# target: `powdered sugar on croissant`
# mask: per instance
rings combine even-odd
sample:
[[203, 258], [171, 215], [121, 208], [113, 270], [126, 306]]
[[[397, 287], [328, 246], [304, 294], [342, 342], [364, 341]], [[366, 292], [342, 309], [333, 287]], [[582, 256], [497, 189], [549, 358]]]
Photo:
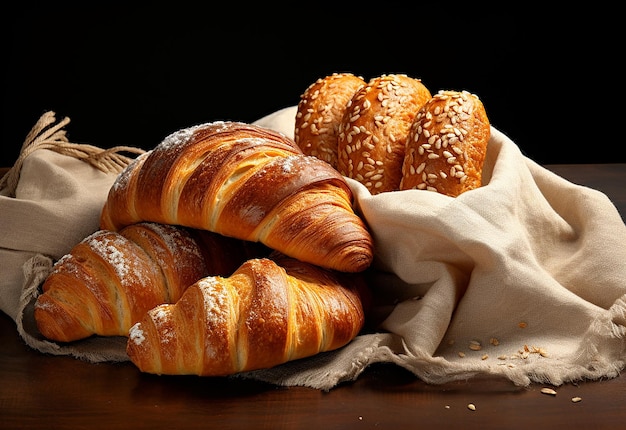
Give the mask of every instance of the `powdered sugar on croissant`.
[[127, 227], [118, 232], [100, 230], [87, 237], [71, 249], [69, 253], [58, 260], [42, 286], [42, 294], [38, 296], [33, 314], [39, 330], [48, 339], [63, 342], [79, 340], [93, 335], [110, 336], [126, 336], [131, 325], [157, 304], [177, 302], [187, 287], [202, 277], [212, 274], [230, 275], [246, 258], [265, 254], [266, 250], [249, 245], [245, 242], [208, 232], [152, 223], [139, 223]]
[[217, 121], [182, 130], [171, 135], [151, 151], [139, 157], [122, 172], [111, 189], [101, 217], [101, 227], [114, 230], [139, 221], [151, 221], [208, 230], [227, 236], [264, 244], [289, 256], [324, 267], [347, 272], [362, 271], [371, 264], [373, 257], [372, 239], [363, 221], [352, 209], [352, 191], [343, 177], [328, 164], [314, 157], [305, 155], [292, 140], [281, 134], [258, 126], [236, 122]]
[[203, 376], [223, 376], [245, 371], [272, 367], [293, 360], [338, 348], [348, 343], [359, 333], [365, 321], [363, 301], [366, 291], [361, 274], [352, 274], [329, 271], [288, 257], [249, 259], [229, 277], [208, 277], [201, 279], [189, 288], [176, 304], [158, 306], [151, 310], [130, 330], [127, 351], [131, 360], [141, 371], [156, 374], [191, 374]]

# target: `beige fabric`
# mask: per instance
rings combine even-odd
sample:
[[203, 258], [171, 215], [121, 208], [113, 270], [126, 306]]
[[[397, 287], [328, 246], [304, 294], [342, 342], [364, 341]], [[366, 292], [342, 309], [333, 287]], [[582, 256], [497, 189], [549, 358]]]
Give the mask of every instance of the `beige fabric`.
[[[105, 150], [93, 146], [68, 142], [64, 127], [71, 121], [67, 117], [57, 122], [54, 112], [45, 112], [37, 122], [25, 140], [19, 157], [14, 166], [0, 181], [0, 309], [15, 321], [19, 332], [30, 345], [46, 352], [73, 351], [73, 348], [59, 348], [56, 344], [41, 340], [36, 330], [32, 316], [32, 301], [38, 294], [38, 287], [48, 274], [54, 261], [67, 253], [77, 242], [98, 229], [100, 211], [109, 189], [119, 172], [132, 160], [118, 152], [122, 151], [138, 154], [145, 151], [138, 148], [118, 147]], [[112, 357], [120, 359], [118, 353], [100, 355], [101, 347], [94, 348], [90, 346], [86, 351], [87, 357], [107, 358]], [[120, 340], [107, 340], [98, 344], [107, 345]]]
[[49, 111], [43, 114], [28, 134], [23, 144], [18, 158], [11, 169], [0, 180], [1, 195], [9, 197], [16, 197], [16, 191], [24, 162], [31, 154], [41, 149], [45, 149], [83, 161], [105, 173], [119, 173], [132, 159], [119, 152], [128, 152], [136, 154], [140, 154], [146, 151], [139, 148], [120, 146], [107, 149], [102, 149], [91, 145], [71, 143], [67, 138], [64, 127], [71, 121], [67, 116], [57, 123], [55, 112]]
[[[370, 226], [375, 240], [377, 270], [370, 283], [378, 304], [372, 316], [382, 322], [374, 333], [361, 335], [344, 348], [266, 370], [244, 373], [237, 377], [253, 378], [287, 386], [304, 386], [327, 390], [342, 382], [356, 379], [371, 363], [388, 362], [404, 367], [428, 383], [439, 383], [481, 375], [501, 375], [519, 386], [541, 381], [556, 384], [587, 378], [594, 379], [618, 376], [626, 361], [626, 227], [615, 207], [603, 193], [568, 182], [523, 156], [516, 145], [498, 130], [492, 129], [483, 187], [453, 198], [425, 191], [405, 191], [371, 196], [363, 186], [349, 179], [359, 210]], [[57, 206], [49, 199], [47, 181], [23, 174], [19, 186], [41, 191], [28, 204], [36, 207], [44, 201], [66, 217], [77, 209], [67, 210], [68, 203], [78, 208], [93, 207], [78, 218], [85, 227], [80, 232], [64, 219], [55, 224], [36, 225], [40, 217], [23, 212], [11, 218], [19, 234], [12, 236], [11, 246], [2, 245], [2, 310], [17, 318], [19, 332], [29, 345], [41, 351], [71, 355], [94, 361], [126, 360], [124, 338], [96, 338], [63, 346], [42, 340], [35, 329], [30, 310], [52, 261], [95, 228], [104, 191], [97, 196], [81, 187], [64, 184], [87, 184], [82, 180], [84, 164], [65, 161], [59, 177], [58, 158], [45, 156], [37, 159], [37, 172], [55, 171], [65, 198]], [[293, 136], [295, 106], [261, 119], [258, 123]], [[4, 264], [4, 257], [14, 250], [26, 251], [23, 275], [14, 273], [16, 266]], [[106, 190], [112, 178], [96, 171], [86, 174]], [[26, 233], [31, 227], [46, 231], [42, 240]], [[0, 209], [4, 229], [5, 214], [3, 198]]]
[[98, 229], [98, 217], [103, 201], [117, 174], [106, 174], [74, 158], [62, 155], [49, 150], [39, 150], [28, 157], [23, 164], [19, 183], [16, 189], [16, 197], [0, 196], [0, 211], [2, 219], [0, 242], [0, 251], [2, 268], [0, 304], [2, 310], [15, 317], [16, 302], [14, 297], [6, 297], [4, 293], [21, 278], [21, 267], [24, 262], [38, 253], [56, 259], [68, 252], [71, 247], [87, 235]]
[[[370, 195], [366, 188], [350, 180], [359, 209], [370, 226], [375, 240], [377, 264], [390, 273], [376, 278], [372, 285], [380, 300], [388, 302], [391, 312], [382, 324], [380, 333], [362, 336], [338, 353], [331, 353], [312, 361], [291, 364], [253, 374], [264, 379], [289, 385], [308, 385], [327, 389], [342, 381], [354, 379], [371, 362], [393, 362], [413, 372], [426, 382], [439, 383], [480, 375], [501, 375], [520, 385], [538, 382], [562, 383], [583, 378], [615, 377], [624, 369], [626, 358], [626, 228], [615, 207], [603, 193], [567, 182], [523, 156], [515, 143], [494, 128], [484, 169], [485, 186], [454, 198], [430, 192], [414, 190]], [[262, 125], [279, 130], [292, 130], [296, 107], [290, 107], [258, 122]]]

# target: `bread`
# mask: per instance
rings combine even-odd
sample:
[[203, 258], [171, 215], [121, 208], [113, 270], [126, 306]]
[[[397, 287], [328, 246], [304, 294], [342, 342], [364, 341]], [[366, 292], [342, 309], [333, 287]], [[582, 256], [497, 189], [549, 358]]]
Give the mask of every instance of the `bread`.
[[422, 189], [434, 191], [450, 196], [455, 197], [466, 191], [480, 187], [482, 182], [482, 170], [490, 136], [490, 124], [484, 106], [477, 96], [466, 91], [457, 91], [441, 90], [418, 111], [408, 135], [405, 158], [402, 167], [402, 179], [400, 185], [400, 190], [415, 189]]
[[347, 108], [348, 103], [358, 89], [366, 84], [363, 78], [349, 73], [333, 73], [333, 74], [320, 78], [306, 89], [301, 96], [297, 108], [294, 131], [294, 141], [300, 147], [304, 154], [314, 156], [329, 163], [332, 167], [337, 168], [337, 138], [339, 125]]
[[139, 221], [149, 221], [207, 230], [238, 239], [261, 243], [292, 257], [323, 267], [348, 272], [364, 271], [373, 260], [373, 241], [366, 225], [352, 207], [352, 191], [344, 178], [326, 162], [303, 154], [294, 141], [279, 133], [257, 126], [242, 123], [217, 121], [185, 129], [172, 134], [152, 150], [136, 158], [119, 176], [111, 188], [101, 216], [101, 229], [116, 230]]
[[417, 112], [425, 102], [431, 98], [431, 92], [422, 84], [421, 80], [401, 74], [388, 74], [373, 78], [356, 92], [350, 101], [339, 128], [338, 139], [338, 156], [337, 167], [340, 173], [361, 183], [373, 194], [398, 190], [401, 179], [401, 169], [405, 154], [406, 137]]
[[358, 334], [364, 323], [364, 312], [359, 289], [359, 274], [342, 274], [282, 256], [276, 261], [268, 258], [252, 259], [245, 262], [229, 277], [208, 277], [200, 280], [186, 290], [183, 296], [176, 304], [156, 306], [131, 328], [127, 346], [127, 353], [133, 363], [143, 372], [155, 374], [214, 376], [224, 376], [246, 371], [272, 367], [287, 362], [344, 346]]
[[127, 336], [129, 328], [150, 309], [159, 304], [175, 302], [180, 298], [187, 287], [203, 277], [213, 274], [229, 275], [245, 260], [254, 256], [265, 255], [268, 251], [264, 248], [208, 232], [194, 231], [173, 226], [150, 223], [140, 223], [122, 229], [119, 233], [105, 230], [97, 231], [72, 248], [70, 252], [57, 261], [42, 286], [42, 292], [35, 302], [34, 317], [41, 334], [48, 339], [61, 342], [70, 342], [94, 335], [109, 336]]

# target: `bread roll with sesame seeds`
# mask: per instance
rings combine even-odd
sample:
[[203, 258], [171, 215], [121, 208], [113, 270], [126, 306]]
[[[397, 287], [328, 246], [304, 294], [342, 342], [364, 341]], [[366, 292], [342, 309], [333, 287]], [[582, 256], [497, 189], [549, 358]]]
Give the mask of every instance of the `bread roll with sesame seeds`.
[[339, 125], [347, 108], [347, 104], [358, 89], [366, 84], [363, 78], [349, 73], [335, 73], [319, 79], [308, 87], [301, 96], [297, 109], [294, 132], [294, 139], [296, 143], [306, 155], [314, 156], [329, 163], [332, 167], [337, 168], [337, 137]]
[[337, 168], [341, 174], [364, 184], [373, 195], [381, 192], [398, 190], [402, 176], [401, 169], [405, 154], [406, 137], [417, 112], [427, 100], [431, 99], [431, 93], [421, 80], [402, 74], [388, 74], [373, 78], [356, 92], [350, 101], [339, 128]]
[[482, 170], [490, 136], [490, 124], [483, 104], [477, 96], [466, 91], [457, 91], [441, 90], [420, 109], [409, 131], [404, 162], [402, 166], [402, 179], [400, 183], [400, 190], [415, 189], [422, 189], [434, 191], [450, 196], [455, 197], [466, 191], [480, 187], [482, 183]]

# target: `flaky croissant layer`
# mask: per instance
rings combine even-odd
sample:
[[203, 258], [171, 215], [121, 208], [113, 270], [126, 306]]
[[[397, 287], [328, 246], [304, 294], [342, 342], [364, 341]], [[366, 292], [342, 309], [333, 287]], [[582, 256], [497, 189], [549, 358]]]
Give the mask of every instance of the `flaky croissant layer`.
[[373, 243], [368, 229], [352, 207], [352, 192], [344, 178], [328, 164], [314, 157], [305, 155], [292, 140], [281, 134], [258, 126], [243, 123], [218, 121], [189, 128], [172, 134], [151, 151], [140, 156], [122, 172], [111, 189], [101, 215], [101, 229], [117, 230], [141, 220], [197, 228], [252, 242], [260, 242], [289, 256], [323, 267], [346, 272], [361, 272], [371, 264], [373, 257]]
[[191, 374], [203, 376], [223, 376], [245, 371], [272, 367], [293, 360], [338, 348], [350, 342], [364, 326], [364, 299], [366, 290], [359, 274], [341, 274], [279, 255], [278, 257], [252, 259], [245, 262], [229, 277], [214, 276], [203, 278], [187, 289], [178, 303], [159, 306], [149, 311], [146, 316], [130, 329], [127, 350], [130, 359], [143, 372], [158, 374]]
[[266, 254], [266, 249], [248, 243], [209, 232], [147, 222], [127, 226], [119, 232], [101, 230], [94, 233], [72, 248], [69, 253], [57, 261], [42, 286], [42, 292], [35, 303], [34, 316], [39, 330], [47, 339], [64, 342], [79, 340], [93, 335], [110, 336], [126, 336], [130, 327], [150, 309], [159, 304], [177, 302], [187, 287], [203, 277], [216, 274], [228, 276], [246, 259]]

